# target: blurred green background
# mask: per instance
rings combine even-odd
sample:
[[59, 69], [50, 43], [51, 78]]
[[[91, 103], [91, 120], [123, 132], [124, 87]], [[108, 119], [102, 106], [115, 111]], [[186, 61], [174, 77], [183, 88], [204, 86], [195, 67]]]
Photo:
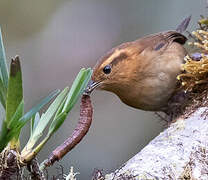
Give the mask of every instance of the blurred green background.
[[[50, 92], [55, 89], [62, 89], [66, 86], [70, 86], [81, 67], [93, 67], [97, 60], [107, 51], [113, 47], [127, 41], [131, 41], [147, 34], [174, 29], [186, 17], [191, 14], [192, 20], [188, 30], [193, 30], [195, 26], [200, 14], [206, 14], [205, 0], [127, 0], [38, 0], [34, 1], [30, 0], [17, 0], [3, 1], [0, 1], [0, 24], [2, 28], [8, 61], [17, 54], [21, 56], [23, 72], [24, 94], [26, 106], [26, 111], [30, 108]], [[139, 151], [142, 148], [163, 129], [163, 122], [151, 112], [146, 112], [131, 108], [121, 103], [119, 99], [114, 95], [107, 92], [95, 91], [92, 96], [92, 100], [94, 107], [94, 116], [92, 125], [89, 132], [82, 142], [73, 150], [60, 162], [64, 167], [65, 174], [70, 168], [70, 166], [74, 166], [75, 170], [82, 173], [76, 177], [83, 180], [90, 179], [95, 168], [103, 169], [105, 173], [113, 171]], [[63, 142], [71, 133], [77, 122], [79, 117], [79, 105], [78, 103], [63, 126], [58, 132], [47, 144], [38, 157], [40, 161], [44, 160], [56, 146]], [[23, 145], [28, 139], [29, 135], [27, 135], [29, 128], [25, 128], [25, 132], [21, 136]], [[56, 174], [57, 163], [49, 169], [49, 173]]]

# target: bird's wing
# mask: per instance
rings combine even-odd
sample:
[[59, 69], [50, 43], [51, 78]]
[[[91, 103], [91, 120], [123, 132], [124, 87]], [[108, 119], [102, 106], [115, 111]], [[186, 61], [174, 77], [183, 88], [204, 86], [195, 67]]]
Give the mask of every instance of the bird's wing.
[[177, 42], [183, 45], [186, 42], [187, 38], [183, 35], [180, 33], [176, 31], [166, 31], [168, 32], [163, 32], [147, 36], [141, 39], [136, 40], [134, 43], [135, 43], [135, 45], [139, 47], [139, 51], [142, 51], [148, 48], [149, 49], [157, 51], [161, 49], [162, 48], [167, 46], [173, 42]]

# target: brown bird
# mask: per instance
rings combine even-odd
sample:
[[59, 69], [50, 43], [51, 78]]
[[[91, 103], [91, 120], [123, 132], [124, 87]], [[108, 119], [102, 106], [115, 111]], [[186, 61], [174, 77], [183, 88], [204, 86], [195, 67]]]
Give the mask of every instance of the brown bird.
[[112, 92], [116, 94], [124, 103], [132, 107], [144, 110], [153, 111], [165, 111], [169, 100], [175, 90], [177, 81], [176, 78], [181, 71], [181, 65], [184, 61], [184, 57], [187, 53], [183, 46], [188, 38], [176, 31], [169, 31], [165, 32], [162, 32], [144, 37], [135, 41], [122, 44], [114, 48], [99, 60], [93, 69], [93, 73], [89, 84], [84, 93], [90, 94], [95, 88]]

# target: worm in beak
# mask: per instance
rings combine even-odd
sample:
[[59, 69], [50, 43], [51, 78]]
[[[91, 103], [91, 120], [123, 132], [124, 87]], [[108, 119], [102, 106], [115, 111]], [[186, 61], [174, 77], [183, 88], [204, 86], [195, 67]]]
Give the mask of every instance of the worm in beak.
[[85, 96], [86, 95], [90, 95], [92, 91], [98, 87], [98, 85], [99, 87], [101, 83], [100, 82], [96, 82], [92, 80], [90, 80], [85, 90], [84, 91]]

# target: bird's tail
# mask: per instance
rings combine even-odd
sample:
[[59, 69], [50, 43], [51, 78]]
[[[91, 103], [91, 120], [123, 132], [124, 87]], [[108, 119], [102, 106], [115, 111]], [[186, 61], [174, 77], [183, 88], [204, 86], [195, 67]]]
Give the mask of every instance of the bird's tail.
[[176, 31], [180, 33], [184, 33], [182, 32], [186, 31], [187, 28], [189, 24], [191, 19], [191, 15], [186, 18], [177, 26]]

